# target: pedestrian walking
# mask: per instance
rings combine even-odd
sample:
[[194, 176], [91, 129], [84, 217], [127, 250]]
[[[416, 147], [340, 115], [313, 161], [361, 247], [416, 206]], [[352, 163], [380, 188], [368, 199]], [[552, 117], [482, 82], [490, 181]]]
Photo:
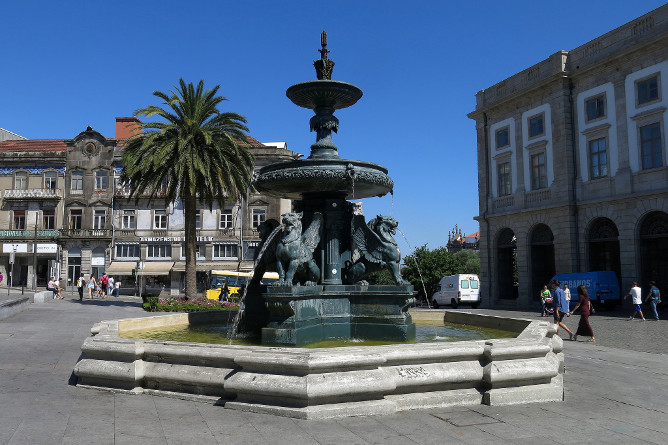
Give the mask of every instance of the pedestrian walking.
[[228, 301], [229, 293], [229, 289], [226, 281], [223, 281], [220, 292], [219, 297], [219, 301]]
[[547, 285], [544, 285], [543, 290], [541, 290], [540, 295], [542, 307], [542, 312], [541, 316], [544, 317], [548, 316], [548, 313], [546, 305], [546, 300], [551, 297], [549, 296], [551, 295]]
[[121, 286], [121, 282], [119, 281], [115, 281], [114, 285], [115, 289], [115, 297], [119, 297], [120, 288]]
[[77, 281], [77, 288], [79, 296], [79, 300], [82, 301], [83, 299], [83, 292], [85, 284], [85, 280], [84, 275], [82, 272], [81, 274]]
[[580, 308], [580, 318], [577, 330], [573, 338], [576, 342], [578, 336], [586, 336], [590, 337], [589, 342], [595, 342], [595, 339], [593, 331], [589, 322], [589, 317], [591, 313], [592, 305], [585, 286], [580, 284], [577, 288], [578, 302], [571, 312], [573, 313]]
[[564, 292], [560, 287], [560, 283], [558, 280], [554, 280], [550, 283], [552, 290], [552, 302], [554, 309], [554, 321], [557, 326], [557, 330], [556, 334], [559, 335], [559, 330], [561, 326], [569, 335], [569, 339], [573, 340], [573, 333], [563, 322], [564, 316], [570, 316], [569, 304], [566, 300]]
[[645, 304], [649, 303], [651, 309], [655, 320], [659, 320], [657, 309], [657, 305], [661, 302], [660, 296], [660, 292], [656, 285], [655, 281], [650, 281], [650, 290], [645, 300]]
[[89, 279], [87, 284], [89, 297], [91, 299], [93, 299], [96, 286], [96, 282], [95, 278], [92, 274]]
[[630, 290], [628, 294], [626, 294], [625, 299], [632, 296], [632, 302], [634, 310], [633, 314], [629, 318], [629, 320], [633, 320], [638, 313], [640, 314], [642, 321], [645, 321], [645, 318], [643, 314], [641, 304], [642, 306], [642, 296], [641, 289], [635, 281], [634, 281]]
[[571, 299], [571, 293], [567, 283], [565, 283], [563, 287], [564, 293], [567, 301], [570, 303]]
[[104, 298], [104, 295], [105, 297], [107, 292], [108, 278], [106, 272], [100, 277], [99, 282], [99, 284], [98, 282], [101, 297]]
[[112, 296], [114, 289], [114, 278], [111, 276], [110, 275], [108, 279], [107, 292], [108, 296]]
[[63, 299], [63, 297], [61, 291], [65, 289], [60, 286], [62, 279], [60, 276], [54, 283], [55, 283], [55, 287], [57, 290], [58, 291], [57, 296], [58, 299]]

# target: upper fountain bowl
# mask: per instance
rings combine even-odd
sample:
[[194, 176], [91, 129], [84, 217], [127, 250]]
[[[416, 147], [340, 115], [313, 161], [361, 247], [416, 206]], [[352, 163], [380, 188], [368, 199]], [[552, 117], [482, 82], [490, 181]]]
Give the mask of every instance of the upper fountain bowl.
[[394, 183], [387, 173], [387, 169], [377, 164], [362, 161], [342, 159], [303, 159], [272, 164], [264, 167], [260, 170], [253, 182], [255, 189], [263, 193], [273, 196], [291, 199], [302, 199], [306, 196], [321, 195], [321, 196], [332, 195], [343, 196], [347, 199], [359, 199], [377, 196], [382, 196], [393, 190]]
[[296, 84], [287, 89], [286, 94], [289, 99], [295, 104], [301, 107], [314, 110], [320, 106], [331, 107], [335, 109], [342, 109], [353, 105], [362, 97], [363, 93], [361, 89], [354, 85], [344, 82], [329, 80], [314, 80]]

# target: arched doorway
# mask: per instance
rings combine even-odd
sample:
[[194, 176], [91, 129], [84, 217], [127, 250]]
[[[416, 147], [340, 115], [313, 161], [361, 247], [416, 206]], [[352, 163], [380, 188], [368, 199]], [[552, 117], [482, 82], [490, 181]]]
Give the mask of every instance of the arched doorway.
[[514, 299], [518, 298], [519, 276], [517, 266], [517, 256], [516, 237], [514, 233], [511, 229], [506, 228], [501, 231], [497, 238], [497, 290], [499, 299]]
[[554, 236], [550, 228], [544, 224], [537, 224], [531, 232], [530, 241], [530, 264], [532, 281], [531, 282], [531, 298], [537, 297], [540, 291], [543, 287], [555, 275]]
[[668, 213], [656, 211], [649, 214], [644, 218], [641, 224], [639, 233], [640, 239], [641, 287], [648, 289], [649, 281], [656, 281], [659, 288], [666, 286], [668, 278], [668, 248]]
[[618, 230], [614, 222], [607, 218], [598, 218], [591, 223], [588, 235], [589, 259], [589, 271], [614, 271], [619, 281], [621, 278], [620, 247], [618, 237], [619, 235]]

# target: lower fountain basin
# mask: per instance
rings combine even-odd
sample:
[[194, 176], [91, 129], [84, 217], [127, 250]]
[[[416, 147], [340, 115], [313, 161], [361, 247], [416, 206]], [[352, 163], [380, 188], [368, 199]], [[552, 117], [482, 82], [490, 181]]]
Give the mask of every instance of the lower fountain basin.
[[[451, 311], [426, 311], [428, 315], [438, 314], [444, 321], [518, 332], [517, 338], [467, 341], [448, 343], [417, 343], [319, 349], [315, 348], [296, 349], [277, 347], [222, 345], [119, 338], [119, 331], [176, 324], [226, 322], [230, 314], [214, 311], [100, 322], [91, 329], [92, 335], [81, 345], [84, 356], [74, 368], [78, 386], [108, 390], [193, 398], [222, 405], [226, 408], [251, 411], [304, 419], [320, 419], [349, 416], [396, 413], [403, 410], [479, 404], [499, 405], [563, 400], [563, 344], [552, 323], [490, 316]], [[413, 311], [413, 317], [417, 319], [423, 315]]]
[[319, 194], [330, 195], [345, 195], [345, 199], [360, 199], [377, 196], [383, 196], [393, 190], [394, 183], [387, 173], [387, 169], [377, 164], [361, 161], [342, 159], [303, 159], [272, 164], [262, 168], [254, 180], [253, 184], [258, 191], [273, 196], [298, 200], [307, 195]]

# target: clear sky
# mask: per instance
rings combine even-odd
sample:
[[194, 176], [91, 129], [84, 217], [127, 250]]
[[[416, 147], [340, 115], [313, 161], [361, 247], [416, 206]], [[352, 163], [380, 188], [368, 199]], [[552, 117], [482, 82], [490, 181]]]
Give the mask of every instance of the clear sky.
[[[457, 223], [465, 234], [477, 231], [478, 197], [475, 124], [465, 115], [474, 110], [476, 93], [560, 51], [577, 47], [664, 4], [657, 0], [448, 1], [274, 1], [257, 0], [237, 1], [33, 1], [4, 1], [0, 7], [0, 126], [30, 139], [70, 139], [89, 125], [107, 137], [114, 138], [115, 117], [131, 116], [136, 109], [159, 102], [151, 95], [154, 90], [167, 91], [181, 78], [194, 83], [203, 78], [207, 86], [221, 85], [220, 93], [229, 99], [222, 109], [246, 115], [251, 135], [262, 142], [285, 141], [291, 150], [308, 155], [316, 134], [308, 132], [311, 111], [294, 106], [284, 94], [291, 84], [316, 79], [312, 61], [319, 58], [320, 31], [327, 30], [330, 56], [336, 63], [332, 79], [353, 83], [365, 92], [356, 106], [338, 111], [339, 133], [333, 137], [343, 158], [374, 162], [386, 166], [395, 183], [394, 196], [364, 200], [366, 219], [379, 214], [395, 216], [413, 248], [426, 243], [432, 249], [446, 244], [448, 232]], [[408, 254], [407, 245], [401, 241], [402, 253]]]

